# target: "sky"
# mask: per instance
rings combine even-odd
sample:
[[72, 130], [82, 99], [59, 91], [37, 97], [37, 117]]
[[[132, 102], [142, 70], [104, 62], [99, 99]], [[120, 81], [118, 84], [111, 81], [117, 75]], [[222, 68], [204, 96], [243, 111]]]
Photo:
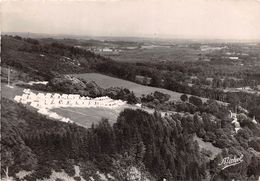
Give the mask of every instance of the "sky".
[[10, 0], [3, 0], [1, 6], [1, 28], [3, 32], [26, 32], [37, 33], [98, 36], [124, 36], [147, 37], [172, 38], [188, 38], [211, 39], [260, 39], [260, 0], [66, 0], [60, 1], [56, 0], [22, 0], [18, 1]]

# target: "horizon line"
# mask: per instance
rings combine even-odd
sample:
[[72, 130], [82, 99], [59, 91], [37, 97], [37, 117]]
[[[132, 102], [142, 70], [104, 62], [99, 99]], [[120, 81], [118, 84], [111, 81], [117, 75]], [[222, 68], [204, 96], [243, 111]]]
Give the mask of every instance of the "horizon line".
[[6, 32], [2, 31], [1, 34], [2, 35], [3, 35], [26, 34], [30, 35], [31, 34], [46, 36], [47, 39], [49, 35], [50, 36], [65, 36], [62, 38], [66, 38], [66, 36], [69, 36], [77, 38], [89, 37], [89, 38], [93, 37], [94, 38], [138, 38], [143, 39], [141, 38], [148, 39], [167, 40], [190, 40], [199, 41], [197, 40], [204, 41], [237, 41], [241, 42], [245, 41], [256, 42], [260, 43], [260, 37], [258, 38], [217, 38], [211, 37], [213, 38], [205, 37], [188, 37], [190, 36], [185, 37], [184, 35], [158, 35], [154, 36], [150, 35], [98, 35], [84, 34], [64, 33], [56, 34], [58, 33], [52, 33], [32, 32]]

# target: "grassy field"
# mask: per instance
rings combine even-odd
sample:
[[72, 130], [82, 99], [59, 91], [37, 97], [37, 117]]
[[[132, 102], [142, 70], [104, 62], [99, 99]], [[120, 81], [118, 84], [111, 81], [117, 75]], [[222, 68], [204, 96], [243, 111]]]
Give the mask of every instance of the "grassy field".
[[[108, 76], [102, 74], [94, 73], [86, 73], [84, 74], [73, 74], [73, 76], [74, 76], [85, 79], [87, 81], [95, 81], [99, 86], [103, 88], [116, 87], [121, 87], [129, 89], [129, 90], [134, 92], [136, 96], [140, 97], [143, 95], [149, 94], [154, 92], [157, 91], [167, 94], [168, 94], [171, 96], [170, 100], [176, 100], [174, 101], [180, 100], [180, 95], [181, 97], [182, 93], [180, 93], [168, 90], [161, 88], [152, 87], [148, 86], [141, 85], [136, 83], [121, 79]], [[203, 98], [202, 97], [203, 101], [208, 100], [204, 98]]]
[[122, 111], [126, 108], [130, 108], [127, 104], [126, 106], [122, 106], [117, 108], [112, 109], [108, 108], [76, 108], [72, 107], [66, 108], [57, 108], [50, 110], [57, 113], [58, 114], [71, 119], [72, 120], [77, 124], [84, 127], [89, 128], [90, 128], [92, 124], [96, 124], [101, 121], [102, 118], [107, 118], [110, 124], [114, 124], [116, 121], [121, 111]]
[[[51, 111], [56, 112], [56, 113], [72, 120], [77, 124], [84, 127], [89, 128], [90, 128], [93, 123], [96, 124], [101, 121], [102, 117], [103, 118], [109, 119], [108, 120], [111, 125], [115, 123], [116, 122], [119, 115], [123, 110], [127, 108], [130, 109], [141, 109], [151, 114], [153, 114], [155, 110], [145, 107], [140, 108], [134, 105], [125, 104], [125, 105], [111, 109], [109, 108], [77, 108], [73, 107], [65, 108], [59, 108], [51, 109]], [[162, 114], [160, 115], [164, 116], [166, 112], [161, 112]]]
[[131, 50], [124, 50], [118, 53], [119, 54], [110, 53], [110, 54], [106, 52], [104, 53], [101, 52], [100, 54], [106, 56], [110, 57], [117, 61], [124, 62], [156, 62], [165, 60], [170, 61], [198, 61], [199, 55], [199, 54], [203, 54], [204, 52], [190, 48], [186, 47], [173, 47], [159, 46], [154, 48], [140, 49], [142, 48]]
[[[13, 88], [8, 87], [7, 84], [3, 83], [1, 83], [1, 96], [10, 100], [13, 100], [16, 95], [22, 95], [23, 93], [23, 88], [15, 86], [13, 86]], [[35, 92], [37, 92], [36, 90]]]
[[[63, 117], [69, 118], [79, 125], [87, 128], [91, 127], [92, 123], [96, 124], [103, 118], [107, 118], [111, 124], [115, 123], [121, 111], [125, 109], [126, 108], [131, 108], [136, 109], [137, 107], [129, 105], [125, 105], [117, 108], [112, 109], [106, 108], [77, 108], [73, 107], [59, 108], [51, 109], [50, 111], [54, 112]], [[17, 95], [22, 95], [23, 93], [23, 88], [17, 86], [13, 86], [13, 88], [10, 88], [5, 85], [7, 84], [2, 84], [1, 87], [1, 93], [3, 97], [8, 99], [14, 101], [14, 97]], [[34, 91], [33, 92], [37, 93], [40, 91]], [[30, 108], [29, 104], [27, 108]]]

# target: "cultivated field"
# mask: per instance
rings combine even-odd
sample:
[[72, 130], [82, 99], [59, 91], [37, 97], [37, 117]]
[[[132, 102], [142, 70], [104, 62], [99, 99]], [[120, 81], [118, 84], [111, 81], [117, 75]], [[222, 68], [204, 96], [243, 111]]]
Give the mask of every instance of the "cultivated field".
[[[176, 100], [174, 101], [180, 100], [180, 95], [181, 97], [182, 93], [180, 93], [168, 90], [161, 88], [152, 87], [148, 86], [141, 85], [130, 81], [124, 80], [117, 78], [112, 77], [101, 74], [95, 73], [87, 73], [83, 74], [73, 74], [73, 76], [74, 76], [85, 79], [87, 81], [95, 81], [99, 86], [103, 88], [116, 87], [121, 87], [129, 89], [129, 90], [134, 92], [136, 96], [141, 97], [142, 95], [146, 95], [154, 92], [157, 91], [167, 94], [168, 94], [171, 96], [170, 100]], [[208, 99], [206, 99], [202, 98], [204, 101]]]

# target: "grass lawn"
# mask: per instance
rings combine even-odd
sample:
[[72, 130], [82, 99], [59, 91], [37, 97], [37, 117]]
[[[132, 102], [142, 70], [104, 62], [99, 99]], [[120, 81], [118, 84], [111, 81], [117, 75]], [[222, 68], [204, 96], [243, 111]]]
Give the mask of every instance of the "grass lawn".
[[149, 108], [140, 108], [136, 106], [127, 104], [113, 109], [109, 108], [78, 108], [74, 107], [58, 108], [51, 109], [51, 111], [63, 116], [64, 117], [69, 118], [79, 125], [88, 128], [90, 128], [93, 123], [96, 124], [101, 121], [102, 117], [108, 119], [109, 123], [112, 125], [116, 122], [119, 115], [123, 110], [127, 108], [132, 109], [141, 109], [151, 114], [154, 113], [154, 110]]
[[[8, 87], [7, 84], [3, 83], [1, 85], [1, 96], [8, 99], [13, 100], [16, 95], [22, 95], [23, 93], [23, 89], [25, 89], [20, 87], [14, 86], [13, 87], [13, 88]], [[38, 91], [33, 91], [36, 92]]]
[[[116, 87], [121, 87], [129, 89], [129, 90], [134, 92], [136, 96], [140, 97], [144, 94], [145, 95], [158, 91], [163, 93], [168, 94], [171, 96], [170, 100], [176, 100], [174, 101], [180, 100], [180, 95], [181, 97], [182, 93], [180, 93], [168, 90], [162, 88], [158, 88], [154, 87], [146, 86], [129, 81], [117, 78], [112, 77], [105, 75], [97, 73], [87, 73], [83, 74], [73, 74], [73, 76], [74, 76], [85, 79], [87, 81], [95, 81], [99, 86], [103, 88]], [[204, 101], [208, 99], [202, 98], [203, 102]]]
[[143, 95], [149, 94], [154, 92], [157, 91], [168, 94], [170, 95], [172, 100], [179, 100], [181, 93], [174, 92], [169, 90], [147, 86], [146, 86], [129, 81], [117, 78], [112, 77], [105, 75], [97, 73], [87, 73], [83, 74], [73, 74], [74, 76], [82, 78], [86, 80], [87, 81], [95, 81], [100, 87], [104, 88], [117, 87], [121, 87], [129, 89], [129, 90], [134, 92], [136, 96], [140, 97]]
[[120, 111], [124, 109], [122, 107], [114, 109], [104, 108], [77, 108], [71, 107], [67, 108], [57, 108], [50, 110], [57, 113], [58, 114], [63, 116], [64, 117], [69, 118], [79, 125], [88, 128], [90, 128], [93, 123], [96, 124], [103, 118], [107, 118], [111, 124], [115, 123], [120, 112]]

